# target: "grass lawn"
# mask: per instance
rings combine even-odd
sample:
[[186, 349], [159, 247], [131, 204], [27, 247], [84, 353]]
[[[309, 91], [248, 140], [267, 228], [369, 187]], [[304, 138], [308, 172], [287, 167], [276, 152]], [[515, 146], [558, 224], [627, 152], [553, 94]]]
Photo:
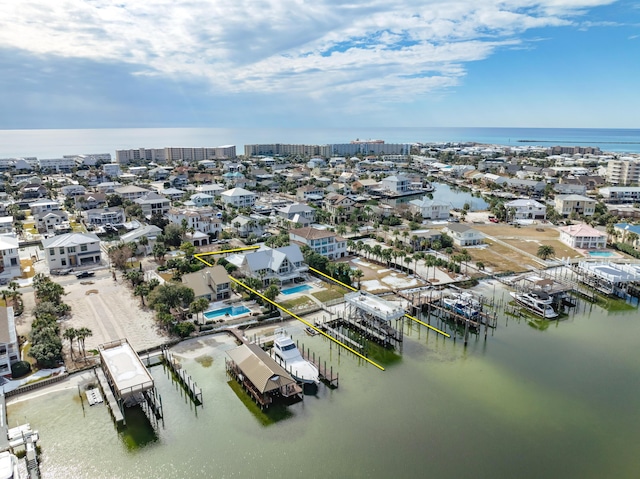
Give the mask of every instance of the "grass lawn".
[[544, 240], [559, 239], [559, 232], [555, 226], [545, 225], [539, 225], [523, 226], [518, 228], [510, 225], [502, 224], [486, 224], [482, 225], [472, 224], [473, 228], [486, 234], [492, 236], [502, 239], [507, 237], [516, 239], [518, 238]]
[[330, 286], [329, 288], [322, 291], [311, 293], [315, 298], [322, 302], [324, 302], [336, 299], [341, 298], [347, 293], [350, 292], [346, 288], [334, 286]]
[[483, 262], [486, 268], [495, 271], [507, 271], [520, 272], [528, 270], [527, 265], [539, 267], [533, 260], [501, 244], [496, 244], [489, 240], [484, 241], [490, 247], [481, 249], [473, 248], [466, 249], [474, 259], [469, 263]]
[[580, 258], [584, 256], [572, 248], [557, 240], [538, 240], [532, 239], [528, 240], [520, 239], [516, 240], [510, 239], [503, 239], [503, 241], [512, 245], [523, 251], [536, 256], [538, 248], [542, 245], [547, 245], [553, 247], [555, 251], [555, 258]]
[[293, 310], [297, 308], [302, 308], [314, 304], [312, 300], [306, 296], [301, 296], [294, 299], [288, 300], [290, 301], [279, 302], [280, 305], [289, 310]]

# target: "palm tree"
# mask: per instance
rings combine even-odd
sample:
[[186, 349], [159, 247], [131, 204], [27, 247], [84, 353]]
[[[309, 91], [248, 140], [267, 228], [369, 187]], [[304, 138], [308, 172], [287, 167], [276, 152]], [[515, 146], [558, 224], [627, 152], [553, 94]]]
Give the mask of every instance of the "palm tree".
[[545, 260], [555, 255], [555, 250], [552, 246], [548, 245], [542, 245], [538, 248], [537, 252], [537, 256], [544, 260]]
[[151, 289], [148, 283], [143, 282], [141, 283], [136, 285], [134, 289], [134, 295], [142, 297], [141, 298], [141, 302], [143, 307], [145, 306], [144, 297], [149, 295], [148, 294], [150, 293]]
[[83, 355], [86, 359], [85, 342], [85, 338], [90, 337], [94, 334], [92, 332], [89, 328], [83, 327], [79, 328], [76, 332], [76, 336], [78, 340], [79, 345], [81, 345], [82, 353], [83, 351]]
[[637, 233], [633, 232], [629, 232], [626, 236], [626, 242], [630, 244], [635, 246], [635, 242], [637, 241], [639, 237]]
[[205, 311], [209, 306], [209, 299], [201, 297], [194, 301], [190, 304], [189, 309], [191, 313], [196, 314], [196, 323], [198, 323], [197, 319], [199, 314]]
[[357, 279], [357, 288], [360, 289], [360, 287], [361, 279], [364, 275], [363, 271], [359, 269], [355, 269], [357, 270], [353, 270], [352, 276], [356, 281]]
[[70, 350], [71, 358], [73, 358], [73, 342], [77, 335], [77, 330], [74, 328], [69, 328], [64, 331], [63, 336], [64, 339], [68, 339], [70, 342]]
[[407, 273], [409, 272], [409, 264], [411, 263], [412, 259], [412, 257], [408, 255], [405, 255], [404, 260], [404, 261], [406, 265]]
[[465, 274], [467, 274], [467, 262], [471, 260], [473, 258], [472, 257], [469, 252], [465, 249], [463, 249], [459, 256], [460, 256], [460, 260], [465, 263]]

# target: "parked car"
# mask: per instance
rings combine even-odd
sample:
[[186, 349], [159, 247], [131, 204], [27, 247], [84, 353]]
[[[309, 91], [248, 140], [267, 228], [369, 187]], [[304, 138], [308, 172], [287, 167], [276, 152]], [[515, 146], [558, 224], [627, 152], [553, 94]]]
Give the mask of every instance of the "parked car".
[[82, 278], [86, 278], [91, 277], [95, 275], [95, 272], [91, 271], [84, 271], [76, 273], [76, 277], [80, 279]]

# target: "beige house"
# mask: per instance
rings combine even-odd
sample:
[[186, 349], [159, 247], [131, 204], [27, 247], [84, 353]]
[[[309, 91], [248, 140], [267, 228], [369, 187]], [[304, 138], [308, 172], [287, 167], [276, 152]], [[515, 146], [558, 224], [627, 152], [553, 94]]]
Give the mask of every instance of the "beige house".
[[207, 267], [199, 271], [193, 273], [189, 273], [182, 276], [182, 283], [193, 290], [195, 299], [201, 298], [205, 298], [211, 301], [218, 301], [228, 299], [231, 293], [230, 282], [227, 272], [223, 266], [218, 265], [211, 267]]
[[564, 217], [568, 217], [573, 213], [585, 216], [591, 216], [595, 213], [596, 200], [580, 195], [570, 194], [572, 195], [557, 195], [555, 198], [555, 210]]
[[464, 247], [482, 244], [484, 241], [484, 234], [470, 227], [463, 224], [449, 224], [442, 231], [450, 236], [451, 236], [455, 245], [459, 247]]

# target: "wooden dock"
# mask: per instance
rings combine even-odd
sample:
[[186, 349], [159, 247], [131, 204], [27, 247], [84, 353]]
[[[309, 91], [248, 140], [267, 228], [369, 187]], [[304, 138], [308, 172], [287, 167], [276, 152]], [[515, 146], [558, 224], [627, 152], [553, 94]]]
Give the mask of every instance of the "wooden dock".
[[202, 395], [202, 391], [187, 373], [173, 357], [173, 355], [165, 348], [162, 352], [164, 362], [174, 374], [178, 377], [179, 381], [192, 400], [197, 405], [203, 405]]
[[339, 374], [336, 370], [335, 374], [331, 364], [328, 369], [327, 367], [326, 361], [323, 362], [318, 355], [317, 360], [315, 354], [310, 352], [309, 348], [305, 348], [303, 343], [302, 347], [297, 345], [303, 358], [313, 364], [318, 370], [320, 379], [329, 386], [335, 388], [339, 387]]
[[115, 398], [110, 386], [104, 373], [100, 367], [93, 369], [96, 375], [100, 384], [101, 388], [110, 410], [115, 421], [118, 426], [125, 424], [124, 414]]

